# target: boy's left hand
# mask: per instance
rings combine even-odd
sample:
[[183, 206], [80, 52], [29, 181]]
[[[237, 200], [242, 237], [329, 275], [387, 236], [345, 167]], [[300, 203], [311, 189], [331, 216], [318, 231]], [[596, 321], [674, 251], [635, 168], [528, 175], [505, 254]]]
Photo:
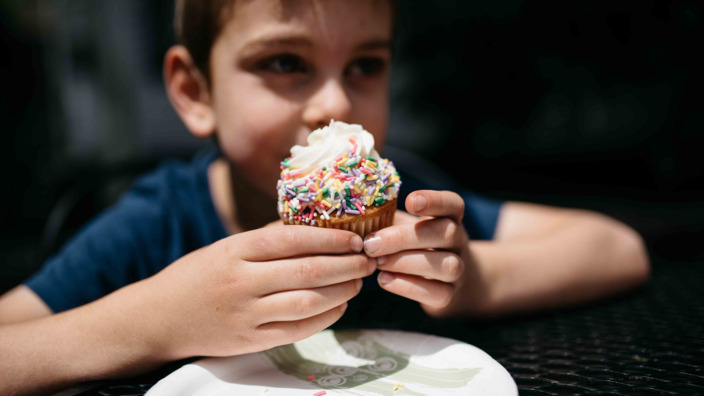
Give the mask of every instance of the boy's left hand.
[[469, 240], [462, 223], [464, 211], [464, 201], [458, 194], [448, 191], [423, 190], [414, 192], [408, 196], [405, 203], [408, 213], [397, 212], [392, 226], [379, 230], [365, 238], [365, 251], [368, 256], [377, 258], [378, 268], [382, 271], [379, 275], [378, 280], [381, 287], [388, 291], [419, 302], [425, 311], [431, 316], [447, 316], [456, 313], [470, 263]]

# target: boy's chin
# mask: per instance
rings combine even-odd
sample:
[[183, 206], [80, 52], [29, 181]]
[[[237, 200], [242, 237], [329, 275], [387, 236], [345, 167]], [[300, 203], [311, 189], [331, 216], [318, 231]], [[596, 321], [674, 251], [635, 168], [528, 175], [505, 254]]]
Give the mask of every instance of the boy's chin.
[[249, 181], [249, 192], [255, 196], [259, 199], [266, 200], [277, 200], [276, 179], [272, 181], [261, 179], [259, 180]]
[[230, 163], [231, 177], [234, 187], [238, 190], [243, 190], [252, 194], [259, 196], [273, 199], [277, 198], [276, 184], [279, 179], [280, 175], [278, 172], [273, 173], [270, 175], [260, 175], [258, 176], [251, 173], [244, 172], [240, 169]]

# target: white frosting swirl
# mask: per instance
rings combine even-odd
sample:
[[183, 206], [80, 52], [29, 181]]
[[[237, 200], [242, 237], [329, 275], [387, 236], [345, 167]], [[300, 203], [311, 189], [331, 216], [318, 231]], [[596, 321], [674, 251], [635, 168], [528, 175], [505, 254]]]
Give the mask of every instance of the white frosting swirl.
[[311, 132], [307, 138], [308, 146], [295, 145], [290, 149], [291, 157], [287, 163], [292, 170], [296, 169], [306, 173], [323, 166], [331, 166], [334, 160], [345, 153], [350, 153], [353, 148], [350, 138], [357, 143], [356, 154], [362, 157], [381, 158], [374, 148], [374, 137], [360, 125], [331, 120], [330, 125]]

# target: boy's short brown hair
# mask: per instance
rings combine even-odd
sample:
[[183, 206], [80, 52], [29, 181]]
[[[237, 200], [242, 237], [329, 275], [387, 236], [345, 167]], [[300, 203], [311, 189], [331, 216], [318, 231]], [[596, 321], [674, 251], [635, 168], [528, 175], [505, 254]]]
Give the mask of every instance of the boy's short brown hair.
[[[209, 60], [212, 47], [226, 22], [230, 19], [235, 0], [176, 0], [175, 15], [174, 23], [177, 41], [188, 50], [196, 66], [208, 82], [210, 82]], [[399, 0], [389, 0], [392, 10], [393, 25], [398, 14]]]
[[188, 50], [196, 66], [208, 81], [210, 81], [209, 62], [210, 53], [212, 46], [228, 18], [236, 0], [176, 0], [174, 25], [177, 41]]

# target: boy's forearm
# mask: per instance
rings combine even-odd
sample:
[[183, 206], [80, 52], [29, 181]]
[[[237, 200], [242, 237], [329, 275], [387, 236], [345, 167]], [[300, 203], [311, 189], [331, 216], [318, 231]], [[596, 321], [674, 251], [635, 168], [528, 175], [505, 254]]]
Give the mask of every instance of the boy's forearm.
[[0, 394], [28, 394], [49, 393], [81, 382], [134, 375], [157, 367], [167, 361], [157, 351], [158, 344], [147, 338], [152, 336], [140, 329], [139, 319], [130, 320], [128, 315], [134, 315], [137, 301], [126, 293], [118, 292], [103, 299], [76, 309], [32, 321], [2, 326], [0, 332]]
[[[647, 254], [641, 238], [631, 229], [614, 221], [586, 217], [540, 238], [492, 242], [470, 242], [470, 249], [475, 273], [468, 276], [480, 277], [484, 286], [480, 296], [470, 290], [465, 294], [478, 303], [469, 313], [491, 316], [553, 308], [581, 303], [616, 293], [643, 283], [648, 277], [649, 267]], [[466, 301], [465, 307], [472, 301]]]

